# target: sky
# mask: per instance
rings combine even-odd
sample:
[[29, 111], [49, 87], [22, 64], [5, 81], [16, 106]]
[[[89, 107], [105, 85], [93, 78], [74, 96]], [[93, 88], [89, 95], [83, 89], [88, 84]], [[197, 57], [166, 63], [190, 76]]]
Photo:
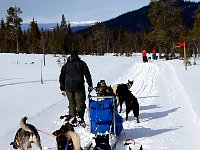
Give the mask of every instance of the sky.
[[104, 21], [118, 16], [129, 11], [135, 10], [140, 8], [149, 4], [149, 0], [57, 0], [59, 1], [53, 0], [33, 0], [35, 1], [27, 0], [0, 0], [0, 16], [1, 18], [6, 16], [6, 10], [11, 6], [15, 6], [20, 7], [20, 8], [23, 12], [21, 15], [22, 19], [23, 17], [24, 22], [28, 22], [32, 21], [33, 17], [39, 22], [37, 23], [55, 23], [60, 22], [62, 14], [64, 14], [67, 21], [73, 22], [90, 21]]
[[[72, 22], [78, 22], [82, 23], [87, 22], [105, 21], [116, 17], [127, 12], [139, 9], [140, 8], [149, 4], [150, 0], [57, 0], [59, 1], [53, 0], [17, 0], [0, 0], [0, 18], [4, 18], [4, 20], [5, 20], [9, 7], [13, 7], [16, 6], [20, 8], [23, 13], [19, 16], [23, 18], [23, 23], [30, 23], [33, 19], [33, 18], [39, 23], [60, 23], [62, 14], [64, 14], [65, 17], [67, 21]], [[198, 0], [191, 0], [194, 1], [200, 1]]]
[[[199, 92], [200, 86], [199, 82], [200, 78], [200, 59], [196, 60], [197, 65], [188, 66], [186, 71], [182, 60], [177, 59], [166, 61], [162, 60], [152, 61], [145, 63], [142, 62], [141, 54], [135, 54], [131, 57], [122, 56], [118, 57], [110, 55], [104, 56], [79, 56], [88, 64], [92, 77], [94, 86], [102, 79], [106, 80], [107, 85], [111, 85], [125, 83], [129, 80], [134, 80], [134, 83], [130, 90], [137, 97], [140, 107], [140, 116], [139, 114], [140, 123], [138, 123], [131, 112], [127, 121], [125, 121], [125, 104], [123, 108], [121, 115], [123, 119], [123, 129], [116, 145], [116, 150], [128, 150], [128, 146], [124, 146], [123, 142], [127, 139], [135, 140], [135, 144], [128, 145], [134, 150], [138, 150], [141, 144], [145, 150], [190, 150], [200, 150], [200, 144], [199, 140], [200, 134], [200, 111], [199, 107], [200, 103], [200, 97]], [[61, 57], [52, 55], [46, 55], [46, 65], [41, 67], [41, 61], [44, 55], [24, 54], [10, 54], [0, 53], [0, 120], [0, 146], [2, 150], [13, 150], [9, 144], [14, 138], [16, 133], [19, 128], [19, 122], [22, 117], [28, 116], [27, 122], [34, 125], [39, 130], [43, 148], [45, 150], [49, 149], [56, 150], [56, 139], [50, 134], [61, 127], [62, 123], [58, 116], [68, 114], [68, 100], [60, 94], [58, 78], [62, 64], [60, 64], [58, 60], [62, 63], [65, 61]], [[81, 138], [81, 146], [84, 148], [93, 136], [90, 132], [88, 107], [85, 114], [86, 128], [76, 127], [75, 130]], [[42, 75], [43, 84], [41, 84], [41, 73]], [[191, 65], [195, 61], [191, 58]], [[95, 96], [95, 90], [91, 94]], [[36, 150], [35, 146], [33, 144], [33, 150]], [[88, 98], [86, 102], [88, 106]]]

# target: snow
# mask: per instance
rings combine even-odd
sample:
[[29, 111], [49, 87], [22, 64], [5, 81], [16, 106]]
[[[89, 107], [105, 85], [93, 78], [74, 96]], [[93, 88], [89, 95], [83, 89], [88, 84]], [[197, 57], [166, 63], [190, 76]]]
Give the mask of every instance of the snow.
[[[200, 114], [199, 103], [200, 95], [198, 94], [200, 87], [199, 81], [200, 79], [200, 61], [197, 59], [197, 65], [188, 66], [186, 71], [184, 67], [183, 60], [172, 60], [166, 61], [160, 60], [147, 63], [143, 63], [140, 54], [136, 54], [132, 57], [118, 57], [110, 55], [102, 56], [80, 56], [88, 65], [91, 72], [94, 87], [100, 79], [104, 79], [108, 85], [113, 85], [117, 83], [125, 83], [129, 80], [135, 80], [131, 89], [132, 93], [137, 97], [140, 105], [140, 123], [137, 123], [131, 112], [128, 121], [123, 122], [123, 130], [116, 146], [116, 150], [125, 150], [129, 147], [122, 144], [127, 139], [134, 139], [135, 145], [129, 145], [133, 149], [139, 149], [141, 144], [145, 150], [189, 150], [187, 149], [199, 150], [200, 144], [199, 140], [200, 132]], [[36, 126], [39, 131], [41, 138], [43, 149], [51, 148], [56, 150], [56, 143], [55, 138], [50, 134], [55, 130], [59, 129], [62, 123], [58, 116], [68, 113], [68, 103], [65, 97], [60, 95], [58, 78], [62, 64], [57, 63], [59, 58], [63, 64], [63, 58], [50, 55], [46, 55], [46, 64], [44, 67], [42, 64], [43, 55], [23, 54], [10, 54], [0, 53], [0, 102], [0, 144], [1, 150], [11, 150], [10, 142], [13, 141], [15, 134], [19, 127], [19, 122], [22, 117], [29, 116], [27, 122]], [[80, 135], [82, 148], [86, 145], [91, 138], [89, 130], [89, 126], [85, 128], [75, 128], [76, 132]], [[86, 109], [85, 120], [88, 125], [89, 124], [88, 111]], [[123, 110], [121, 114], [125, 121], [125, 106], [123, 106]], [[44, 84], [41, 84], [41, 73], [43, 79]], [[32, 149], [36, 149], [34, 145]]]

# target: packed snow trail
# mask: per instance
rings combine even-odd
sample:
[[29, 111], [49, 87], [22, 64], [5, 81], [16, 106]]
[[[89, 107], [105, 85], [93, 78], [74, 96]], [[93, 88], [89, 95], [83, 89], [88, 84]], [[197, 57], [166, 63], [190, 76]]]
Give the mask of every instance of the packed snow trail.
[[[120, 57], [114, 57], [110, 56], [104, 57], [99, 57], [85, 56], [94, 79], [94, 86], [100, 79], [104, 79], [108, 84], [125, 83], [129, 80], [134, 80], [134, 83], [131, 89], [132, 93], [137, 97], [140, 105], [140, 114], [139, 118], [141, 123], [137, 123], [131, 112], [128, 121], [123, 122], [124, 129], [122, 132], [117, 144], [116, 150], [125, 150], [128, 148], [123, 145], [124, 139], [135, 139], [136, 145], [130, 145], [133, 149], [131, 150], [138, 150], [141, 144], [145, 150], [175, 150], [189, 150], [187, 149], [199, 150], [200, 146], [200, 142], [198, 141], [200, 134], [200, 129], [197, 118], [198, 113], [194, 114], [193, 107], [193, 103], [191, 103], [191, 95], [189, 97], [187, 92], [179, 80], [177, 76], [177, 68], [173, 67], [177, 65], [171, 65], [173, 61], [156, 61], [148, 63], [142, 63], [140, 58]], [[2, 112], [2, 123], [6, 120], [5, 122], [7, 126], [11, 126], [10, 130], [1, 126], [2, 132], [0, 133], [5, 133], [0, 138], [0, 146], [2, 150], [6, 150], [11, 149], [9, 145], [11, 141], [13, 141], [15, 134], [18, 129], [18, 119], [21, 115], [18, 109], [22, 110], [25, 108], [25, 114], [30, 113], [27, 115], [31, 116], [27, 122], [35, 125], [38, 129], [50, 134], [61, 126], [62, 122], [60, 121], [59, 116], [67, 113], [66, 110], [68, 104], [66, 99], [59, 94], [58, 81], [56, 81], [60, 68], [56, 65], [49, 64], [50, 67], [46, 76], [46, 80], [55, 80], [55, 82], [47, 82], [43, 85], [33, 82], [25, 84], [11, 84], [16, 82], [15, 78], [24, 79], [23, 82], [27, 81], [24, 75], [28, 77], [39, 74], [35, 71], [32, 71], [30, 65], [13, 65], [13, 63], [7, 71], [1, 73], [2, 85], [10, 85], [0, 87], [1, 89], [2, 104], [7, 104], [5, 108], [9, 108], [13, 111], [5, 111], [6, 115]], [[75, 129], [81, 137], [81, 146], [84, 147], [91, 138], [89, 130], [89, 123], [88, 110], [86, 109], [85, 120], [88, 126], [85, 128], [77, 128]], [[56, 150], [56, 142], [54, 138], [40, 132], [43, 149], [51, 149]], [[123, 109], [121, 115], [125, 121], [125, 107], [123, 104]], [[3, 79], [9, 75], [12, 77], [8, 80]], [[36, 70], [41, 70], [36, 66], [41, 66], [35, 64], [34, 66]], [[17, 68], [14, 74], [12, 72], [13, 68]], [[195, 92], [196, 99], [198, 97], [198, 92]], [[32, 94], [32, 92], [38, 91], [38, 94]], [[12, 94], [8, 94], [8, 91], [12, 91]], [[52, 62], [56, 62], [55, 57]], [[36, 149], [33, 145], [33, 150], [37, 150]], [[39, 65], [41, 59], [38, 59]], [[184, 77], [181, 81], [185, 81]], [[178, 75], [180, 76], [181, 70]], [[34, 90], [36, 86], [37, 90]]]
[[[136, 63], [125, 77], [122, 77], [118, 80], [125, 84], [128, 79], [134, 79], [134, 84], [131, 89], [133, 93], [138, 99], [140, 106], [140, 122], [142, 123], [137, 124], [132, 114], [130, 112], [128, 121], [124, 121], [124, 130], [122, 136], [117, 145], [116, 149], [119, 150], [127, 149], [123, 145], [123, 141], [126, 139], [135, 139], [136, 145], [132, 145], [132, 149], [138, 149], [141, 144], [145, 150], [149, 149], [154, 150], [171, 150], [175, 149], [182, 150], [194, 149], [199, 150], [199, 142], [200, 131], [200, 127], [196, 122], [194, 116], [195, 116], [189, 99], [186, 92], [177, 77], [175, 73], [175, 68], [168, 62], [162, 61], [164, 62], [144, 63]], [[121, 114], [125, 119], [125, 111]], [[194, 140], [198, 146], [193, 146]], [[133, 132], [129, 131], [133, 129]], [[124, 106], [123, 110], [125, 110]], [[194, 138], [187, 138], [192, 137]]]

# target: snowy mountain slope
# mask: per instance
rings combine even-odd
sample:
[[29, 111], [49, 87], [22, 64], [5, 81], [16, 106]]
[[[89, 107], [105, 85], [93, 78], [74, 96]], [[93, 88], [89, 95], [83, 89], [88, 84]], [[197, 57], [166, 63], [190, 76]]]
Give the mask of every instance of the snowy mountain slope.
[[[115, 149], [120, 150], [124, 150], [128, 148], [123, 145], [124, 139], [134, 139], [137, 145], [130, 145], [134, 149], [138, 149], [141, 144], [145, 150], [171, 150], [175, 149], [184, 150], [193, 149], [198, 150], [200, 146], [198, 138], [200, 135], [200, 125], [198, 119], [200, 115], [194, 105], [196, 106], [198, 96], [197, 90], [192, 90], [196, 99], [192, 99], [191, 94], [187, 89], [191, 86], [191, 89], [198, 89], [200, 85], [187, 82], [192, 79], [199, 82], [200, 68], [198, 65], [189, 67], [187, 72], [184, 68], [181, 60], [167, 61], [158, 61], [147, 63], [142, 63], [140, 55], [133, 57], [118, 57], [106, 56], [102, 57], [96, 56], [81, 56], [81, 58], [87, 62], [92, 74], [94, 85], [101, 79], [105, 79], [108, 84], [112, 85], [116, 83], [126, 83], [128, 79], [135, 80], [131, 90], [138, 99], [140, 106], [140, 123], [137, 123], [131, 112], [128, 121], [123, 122], [124, 129]], [[0, 147], [6, 150], [10, 148], [9, 144], [13, 139], [16, 132], [19, 126], [19, 119], [24, 115], [30, 116], [28, 121], [44, 132], [40, 132], [42, 143], [44, 149], [51, 148], [56, 149], [56, 143], [54, 138], [50, 134], [61, 126], [61, 122], [59, 116], [67, 113], [66, 110], [68, 104], [64, 97], [59, 94], [58, 76], [60, 67], [55, 63], [57, 59], [51, 56], [48, 57], [47, 65], [44, 69], [44, 85], [40, 85], [40, 71], [35, 71], [40, 69], [40, 56], [24, 56], [13, 58], [15, 63], [16, 59], [20, 59], [21, 64], [9, 64], [11, 56], [8, 57], [0, 55], [0, 70], [7, 65], [9, 71], [5, 71], [0, 75], [1, 81], [0, 87], [1, 107], [1, 114], [0, 118], [5, 121], [1, 122], [0, 143]], [[89, 126], [86, 129], [80, 128], [76, 130], [81, 137], [81, 145], [84, 147], [90, 139]], [[30, 57], [37, 62], [33, 65], [21, 63], [30, 60]], [[85, 120], [89, 125], [88, 113], [86, 109]], [[125, 106], [123, 106], [122, 116], [125, 121]], [[1, 61], [3, 57], [6, 61]], [[31, 106], [28, 110], [26, 107]], [[14, 106], [9, 104], [14, 103]], [[18, 95], [16, 98], [14, 95]], [[12, 95], [12, 101], [10, 98]], [[21, 113], [19, 110], [23, 110]], [[29, 57], [29, 59], [24, 58]], [[185, 83], [190, 83], [189, 85]]]

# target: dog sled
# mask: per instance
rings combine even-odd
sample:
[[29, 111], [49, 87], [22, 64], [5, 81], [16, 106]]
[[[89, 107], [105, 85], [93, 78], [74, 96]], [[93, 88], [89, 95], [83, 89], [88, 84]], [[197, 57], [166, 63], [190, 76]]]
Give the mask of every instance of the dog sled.
[[90, 143], [88, 147], [89, 150], [92, 149], [99, 149], [114, 150], [118, 139], [123, 128], [122, 122], [123, 122], [122, 118], [118, 113], [115, 103], [115, 97], [113, 96], [93, 96], [89, 95], [88, 97], [89, 103], [89, 109], [90, 127], [90, 131], [94, 136], [94, 138]]

